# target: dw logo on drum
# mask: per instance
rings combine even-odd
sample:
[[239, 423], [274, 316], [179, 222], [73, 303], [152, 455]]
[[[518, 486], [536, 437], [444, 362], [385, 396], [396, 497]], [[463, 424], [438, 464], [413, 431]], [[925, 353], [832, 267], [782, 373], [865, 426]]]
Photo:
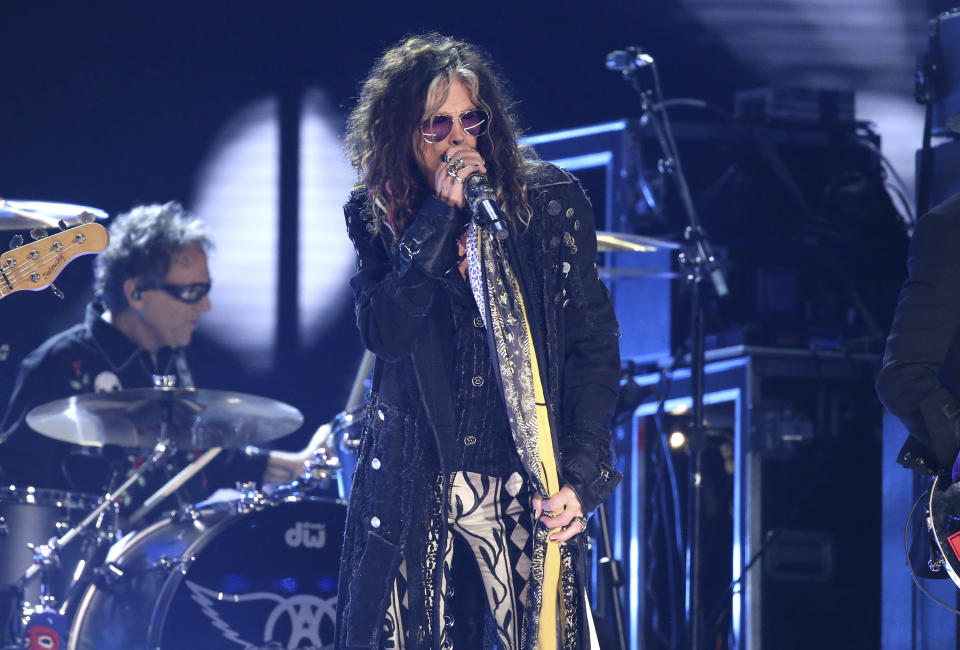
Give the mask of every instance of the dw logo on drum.
[[322, 523], [302, 522], [297, 522], [294, 527], [287, 529], [284, 537], [286, 544], [292, 548], [296, 548], [302, 545], [306, 548], [320, 549], [324, 547], [326, 543], [326, 534], [325, 536], [326, 525]]

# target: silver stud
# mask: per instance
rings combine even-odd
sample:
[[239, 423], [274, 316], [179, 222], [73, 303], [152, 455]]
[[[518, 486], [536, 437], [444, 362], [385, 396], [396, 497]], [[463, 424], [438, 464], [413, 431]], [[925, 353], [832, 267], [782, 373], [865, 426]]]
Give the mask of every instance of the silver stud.
[[484, 383], [484, 380], [482, 376], [474, 376], [472, 379], [472, 383], [474, 387], [482, 387]]
[[551, 200], [548, 204], [547, 209], [548, 213], [552, 216], [555, 216], [561, 213], [562, 207], [560, 201], [556, 200]]
[[571, 218], [574, 216], [575, 212], [574, 208], [571, 207], [566, 210], [565, 215], [567, 218]]
[[472, 435], [467, 435], [464, 440], [464, 444], [467, 446], [471, 446], [475, 445], [477, 441], [476, 437]]
[[372, 528], [377, 529], [380, 527], [381, 523], [380, 519], [375, 516], [370, 519], [370, 524]]
[[385, 420], [385, 415], [381, 409], [378, 409], [377, 412], [377, 416], [381, 421]]
[[381, 468], [382, 464], [379, 458], [373, 458], [371, 461], [371, 465], [374, 470], [378, 470]]

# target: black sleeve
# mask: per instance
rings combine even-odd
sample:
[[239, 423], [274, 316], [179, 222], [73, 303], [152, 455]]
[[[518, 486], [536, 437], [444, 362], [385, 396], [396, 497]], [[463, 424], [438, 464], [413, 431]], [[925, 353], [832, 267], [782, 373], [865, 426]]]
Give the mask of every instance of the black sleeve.
[[930, 469], [937, 471], [950, 468], [960, 449], [960, 405], [941, 382], [941, 369], [960, 328], [960, 213], [934, 211], [920, 218], [911, 242], [908, 257], [909, 275], [901, 290], [884, 357], [884, 363], [877, 380], [877, 391], [885, 406], [904, 423], [913, 438], [932, 452], [937, 466]]
[[[372, 213], [366, 204], [367, 198], [356, 192], [344, 207], [344, 212], [348, 233], [357, 253], [357, 272], [349, 282], [354, 293], [357, 324], [365, 347], [384, 359], [394, 360], [409, 353], [412, 341], [423, 331], [422, 326], [442, 281], [428, 276], [416, 265], [406, 263], [401, 259], [394, 245], [389, 252]], [[428, 200], [420, 210], [448, 210], [447, 206], [438, 200]]]
[[62, 489], [75, 489], [67, 481], [63, 467], [64, 461], [77, 447], [36, 433], [26, 424], [26, 416], [32, 408], [60, 398], [67, 397], [77, 392], [69, 386], [70, 377], [64, 374], [64, 369], [69, 366], [61, 360], [48, 357], [37, 351], [27, 356], [22, 362], [12, 394], [0, 427], [0, 471], [4, 480], [15, 483]]
[[[575, 210], [573, 219], [566, 219], [565, 246], [570, 265], [568, 277], [568, 301], [564, 307], [564, 368], [562, 380], [560, 446], [564, 479], [577, 493], [585, 512], [590, 512], [609, 496], [622, 476], [613, 469], [610, 426], [615, 411], [620, 377], [619, 331], [610, 294], [599, 278], [595, 262], [597, 245], [592, 206], [578, 182], [566, 186], [567, 199], [563, 202]], [[569, 228], [576, 222], [580, 228]]]

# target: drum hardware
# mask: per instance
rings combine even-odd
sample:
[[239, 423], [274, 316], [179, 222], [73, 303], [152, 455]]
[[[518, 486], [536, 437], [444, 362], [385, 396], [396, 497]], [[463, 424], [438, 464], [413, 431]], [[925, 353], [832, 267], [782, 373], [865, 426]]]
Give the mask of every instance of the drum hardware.
[[[244, 394], [205, 390], [175, 388], [163, 376], [155, 378], [156, 388], [83, 394], [39, 406], [28, 413], [27, 424], [43, 435], [75, 444], [100, 447], [107, 444], [138, 450], [152, 449], [144, 462], [115, 490], [104, 495], [98, 506], [78, 524], [59, 537], [55, 537], [35, 548], [33, 562], [16, 583], [21, 592], [26, 584], [40, 574], [40, 602], [35, 605], [37, 612], [57, 606], [57, 595], [49, 587], [50, 575], [56, 572], [60, 551], [101, 518], [108, 507], [116, 508], [115, 500], [181, 446], [188, 448], [213, 447], [176, 476], [138, 510], [140, 518], [213, 459], [223, 446], [240, 447], [277, 438], [297, 428], [303, 421], [298, 409], [273, 400]], [[124, 567], [109, 562], [93, 571], [106, 584], [121, 582], [125, 576]], [[189, 560], [158, 559], [154, 564], [159, 568], [183, 565], [180, 570], [184, 574]]]
[[[61, 606], [67, 602], [74, 587], [78, 585], [86, 566], [86, 560], [82, 559], [77, 563], [75, 571], [62, 594], [56, 594], [52, 586], [62, 565], [61, 552], [92, 526], [102, 527], [107, 510], [112, 508], [116, 512], [116, 498], [122, 495], [147, 472], [161, 462], [172, 449], [160, 441], [141, 466], [130, 475], [115, 491], [106, 493], [95, 507], [77, 524], [58, 537], [54, 536], [42, 545], [27, 544], [33, 553], [32, 563], [14, 585], [20, 597], [21, 610], [18, 630], [29, 631], [32, 620], [49, 618], [62, 619], [65, 613]], [[39, 574], [39, 595], [36, 603], [28, 603], [24, 597], [27, 586]], [[35, 490], [28, 488], [26, 503], [36, 503]], [[102, 530], [98, 530], [97, 540], [112, 539], [112, 534], [104, 536]], [[63, 522], [56, 522], [55, 529], [63, 527]]]
[[[157, 465], [172, 451], [173, 447], [158, 441], [152, 453], [115, 491], [106, 493], [98, 506], [91, 511], [81, 522], [69, 530], [60, 537], [52, 537], [47, 543], [36, 548], [34, 554], [34, 563], [26, 570], [17, 586], [22, 587], [39, 572], [49, 568], [54, 561], [58, 562], [58, 553], [95, 522], [102, 521], [103, 515], [108, 508], [116, 507], [115, 499], [125, 494], [128, 489], [150, 470]], [[47, 587], [46, 581], [41, 576], [41, 595]]]
[[262, 510], [273, 501], [277, 493], [275, 492], [273, 497], [269, 497], [263, 492], [257, 490], [255, 482], [246, 482], [238, 484], [238, 490], [242, 493], [236, 504], [236, 512], [239, 514], [245, 514]]
[[314, 452], [313, 457], [304, 463], [306, 472], [300, 476], [300, 482], [306, 484], [317, 484], [324, 488], [330, 480], [337, 477], [343, 466], [338, 456], [330, 456], [327, 447], [321, 446]]
[[105, 564], [97, 570], [97, 575], [102, 576], [107, 584], [111, 584], [124, 577], [125, 573], [116, 563], [109, 562]]
[[195, 504], [187, 504], [182, 505], [179, 510], [176, 512], [178, 521], [197, 521], [200, 517], [200, 511]]

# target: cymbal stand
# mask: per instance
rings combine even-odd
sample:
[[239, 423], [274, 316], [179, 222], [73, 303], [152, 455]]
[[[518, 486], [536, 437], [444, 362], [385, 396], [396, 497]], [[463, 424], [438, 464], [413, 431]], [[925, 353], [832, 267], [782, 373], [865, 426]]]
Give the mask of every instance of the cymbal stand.
[[[71, 543], [79, 535], [99, 519], [108, 508], [115, 507], [115, 499], [125, 493], [148, 472], [154, 468], [175, 450], [175, 445], [168, 438], [169, 424], [172, 420], [173, 400], [166, 400], [166, 416], [160, 419], [160, 434], [159, 439], [143, 463], [115, 490], [108, 490], [98, 506], [93, 510], [78, 524], [59, 537], [52, 537], [47, 543], [33, 548], [34, 552], [33, 563], [17, 581], [17, 588], [22, 593], [28, 581], [40, 573], [41, 577], [40, 592], [40, 602], [35, 605], [36, 611], [41, 612], [48, 608], [55, 609], [57, 605], [57, 597], [50, 593], [48, 585], [48, 571], [60, 565], [59, 550]], [[153, 375], [154, 388], [171, 387], [175, 384], [175, 377], [163, 375]], [[23, 612], [25, 627], [27, 624], [27, 612]]]
[[[34, 548], [34, 562], [17, 582], [18, 588], [22, 589], [29, 580], [36, 576], [38, 572], [42, 574], [59, 563], [58, 552], [94, 523], [109, 508], [114, 507], [116, 498], [126, 493], [129, 488], [174, 450], [174, 446], [162, 438], [155, 446], [143, 464], [139, 467], [115, 490], [104, 495], [100, 504], [85, 517], [82, 521], [58, 538], [53, 536], [47, 543]], [[41, 600], [51, 605], [55, 599], [48, 591], [45, 579], [41, 584]]]
[[[682, 167], [662, 96], [656, 62], [653, 57], [638, 47], [608, 54], [606, 68], [620, 71], [632, 85], [640, 98], [642, 112], [641, 123], [653, 127], [664, 155], [659, 166], [673, 181], [684, 208], [689, 224], [685, 230], [686, 248], [679, 256], [690, 291], [690, 329], [691, 351], [690, 358], [692, 418], [688, 426], [690, 465], [688, 476], [688, 521], [685, 549], [686, 566], [685, 599], [687, 646], [692, 650], [700, 650], [705, 646], [702, 626], [700, 568], [702, 492], [701, 472], [703, 451], [706, 447], [703, 404], [704, 389], [705, 340], [702, 282], [708, 278], [718, 297], [723, 298], [729, 294], [723, 269], [714, 256], [709, 240], [700, 223]], [[649, 81], [644, 80], [644, 70], [650, 70]]]

